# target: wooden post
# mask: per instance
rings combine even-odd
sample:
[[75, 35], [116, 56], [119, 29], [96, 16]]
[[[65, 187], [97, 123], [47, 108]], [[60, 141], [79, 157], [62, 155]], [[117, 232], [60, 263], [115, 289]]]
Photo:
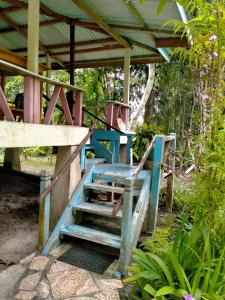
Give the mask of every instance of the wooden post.
[[82, 124], [82, 109], [83, 97], [83, 93], [80, 91], [76, 91], [75, 94], [75, 102], [73, 107], [73, 111], [74, 125], [79, 126], [83, 125]]
[[150, 205], [149, 222], [149, 229], [152, 233], [153, 232], [156, 226], [158, 209], [158, 204], [160, 187], [161, 175], [161, 165], [163, 161], [164, 143], [164, 136], [156, 136], [155, 142], [154, 153], [153, 168], [152, 172], [151, 191], [151, 201]]
[[[47, 52], [46, 59], [46, 66], [47, 68], [46, 73], [46, 77], [49, 77], [50, 79], [51, 75], [51, 57]], [[47, 82], [46, 84], [46, 94], [49, 99], [50, 99], [51, 95], [50, 90], [50, 86]]]
[[74, 85], [75, 84], [75, 80], [74, 76], [75, 76], [74, 72], [75, 70], [74, 66], [75, 60], [75, 25], [73, 24], [71, 25], [70, 26], [70, 68], [69, 72], [70, 76], [70, 85]]
[[[78, 155], [68, 169], [53, 188], [52, 192], [51, 205], [51, 209], [50, 228], [53, 229], [57, 223], [58, 220], [65, 208], [81, 177], [80, 162], [80, 158]], [[77, 148], [74, 146], [63, 146], [58, 148], [57, 155], [57, 159], [55, 168], [55, 172], [54, 176], [55, 176], [75, 150]]]
[[127, 48], [123, 51], [125, 51], [124, 56], [124, 86], [123, 101], [124, 103], [129, 105], [129, 99], [130, 81], [130, 67], [131, 49], [129, 48]]
[[121, 244], [120, 253], [119, 266], [119, 270], [123, 275], [127, 275], [127, 271], [123, 268], [128, 265], [129, 265], [132, 253], [131, 244], [132, 241], [131, 236], [133, 234], [131, 231], [132, 225], [131, 227], [132, 221], [133, 197], [133, 188], [132, 186], [130, 187], [126, 187], [124, 188], [123, 209], [122, 224], [121, 231]]
[[174, 140], [170, 141], [170, 148], [172, 152], [171, 165], [171, 173], [167, 178], [167, 192], [166, 203], [166, 207], [168, 212], [172, 212], [173, 200], [173, 194], [174, 180], [175, 162], [175, 152], [174, 154], [176, 147], [176, 133], [172, 133], [169, 135], [174, 137]]
[[[39, 229], [38, 248], [40, 250], [42, 250], [46, 243], [49, 237], [49, 233], [50, 213], [50, 193], [40, 202], [39, 207]], [[41, 173], [40, 192], [41, 194], [45, 189], [51, 182], [51, 177], [47, 170], [42, 170]]]
[[[27, 47], [28, 51], [27, 66], [30, 71], [37, 73], [39, 72], [39, 18], [40, 4], [40, 0], [28, 0], [28, 32]], [[40, 81], [30, 76], [29, 77], [25, 77], [24, 82], [24, 122], [33, 123], [40, 123]]]

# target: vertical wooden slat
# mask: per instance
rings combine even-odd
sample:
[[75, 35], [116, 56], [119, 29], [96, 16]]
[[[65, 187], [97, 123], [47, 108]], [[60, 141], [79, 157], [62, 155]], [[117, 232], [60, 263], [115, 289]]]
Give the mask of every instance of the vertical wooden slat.
[[[39, 230], [38, 245], [38, 249], [41, 250], [43, 249], [49, 237], [49, 233], [50, 213], [50, 193], [40, 202], [39, 207]], [[49, 173], [45, 170], [42, 170], [41, 173], [40, 192], [40, 193], [44, 191], [47, 186], [51, 183], [51, 177]]]
[[7, 101], [3, 92], [2, 88], [0, 86], [0, 108], [4, 114], [6, 118], [7, 121], [12, 121], [14, 122], [15, 120], [13, 115], [8, 105]]
[[73, 109], [74, 125], [79, 126], [81, 126], [82, 122], [82, 109], [83, 97], [83, 93], [80, 91], [76, 91], [75, 94], [75, 103]]
[[40, 120], [41, 104], [41, 90], [40, 81], [38, 79], [34, 79], [34, 87], [33, 94], [34, 92], [33, 101], [33, 123], [36, 124], [40, 124]]
[[[107, 103], [107, 123], [112, 126], [113, 124], [113, 111], [114, 107], [113, 102], [111, 102], [111, 101]], [[109, 127], [108, 129], [110, 129]]]
[[126, 129], [128, 129], [128, 123], [129, 109], [128, 107], [121, 107], [121, 113], [122, 119], [126, 126]]
[[131, 245], [131, 235], [133, 234], [131, 231], [132, 218], [133, 198], [133, 188], [132, 186], [130, 187], [125, 187], [124, 189], [123, 208], [123, 212], [121, 230], [121, 247], [120, 252], [119, 267], [119, 271], [125, 275], [126, 275], [127, 271], [125, 270], [124, 269], [124, 265], [125, 266], [129, 265], [131, 257], [132, 252]]
[[174, 133], [172, 133], [169, 135], [174, 137], [174, 140], [170, 141], [170, 148], [172, 152], [171, 167], [171, 173], [167, 178], [167, 190], [166, 205], [167, 211], [172, 212], [173, 200], [173, 192], [174, 180], [175, 162], [175, 152], [174, 154], [176, 147], [176, 134]]
[[25, 76], [24, 79], [24, 122], [27, 123], [33, 123], [33, 108], [34, 96], [33, 92], [34, 88], [34, 82], [33, 77], [29, 76]]
[[72, 125], [73, 125], [73, 121], [71, 115], [68, 103], [65, 95], [64, 92], [63, 88], [60, 89], [60, 94], [59, 94], [62, 105], [63, 110], [65, 115], [66, 121], [67, 119], [67, 124]]
[[162, 136], [156, 136], [155, 141], [154, 153], [153, 168], [152, 172], [151, 193], [151, 200], [149, 222], [149, 230], [153, 232], [156, 226], [158, 209], [158, 203], [160, 186], [161, 172], [161, 165], [163, 161], [164, 141], [164, 137]]
[[59, 98], [61, 87], [59, 86], [55, 86], [53, 93], [51, 97], [51, 99], [48, 105], [48, 106], [44, 120], [44, 124], [50, 124], [51, 119], [53, 111], [54, 111], [57, 99]]

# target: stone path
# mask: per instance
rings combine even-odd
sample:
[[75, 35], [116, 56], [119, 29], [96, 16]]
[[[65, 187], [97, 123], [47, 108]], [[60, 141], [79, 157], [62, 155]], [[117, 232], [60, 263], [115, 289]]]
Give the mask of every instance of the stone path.
[[[1, 300], [44, 300], [42, 299], [51, 300], [97, 300], [120, 300], [119, 289], [123, 289], [123, 285], [121, 281], [113, 278], [111, 274], [112, 272], [112, 268], [110, 268], [102, 275], [97, 274], [56, 260], [66, 249], [59, 247], [47, 257], [43, 256], [38, 253], [34, 253], [20, 262], [20, 268], [21, 268], [17, 282], [14, 281], [14, 292], [10, 291], [2, 296]], [[8, 273], [8, 279], [9, 281], [11, 276]], [[1, 293], [1, 283], [0, 285], [0, 295]], [[3, 272], [9, 271], [10, 268], [7, 270]], [[1, 279], [1, 275], [3, 271], [0, 275], [0, 281]]]

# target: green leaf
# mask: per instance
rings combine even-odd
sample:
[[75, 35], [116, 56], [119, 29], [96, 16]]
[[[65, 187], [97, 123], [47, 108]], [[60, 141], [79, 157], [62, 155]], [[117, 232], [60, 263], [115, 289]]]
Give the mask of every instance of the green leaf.
[[161, 0], [158, 6], [157, 11], [158, 16], [160, 13], [161, 13], [168, 1], [169, 0]]
[[144, 288], [145, 292], [146, 291], [151, 295], [155, 297], [156, 291], [151, 285], [147, 284]]
[[174, 292], [174, 288], [170, 286], [165, 286], [161, 288], [156, 292], [155, 297], [158, 297], [164, 295], [173, 294]]

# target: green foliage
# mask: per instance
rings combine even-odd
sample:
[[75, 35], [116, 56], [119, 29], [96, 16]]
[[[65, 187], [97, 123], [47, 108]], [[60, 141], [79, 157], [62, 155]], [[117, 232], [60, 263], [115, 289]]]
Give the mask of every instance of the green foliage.
[[174, 241], [170, 243], [167, 242], [159, 246], [156, 255], [152, 250], [150, 241], [150, 251], [143, 251], [135, 248], [133, 257], [134, 265], [127, 268], [133, 274], [124, 280], [126, 283], [133, 284], [132, 294], [134, 299], [182, 299], [186, 295], [192, 295], [197, 300], [203, 299], [207, 300], [214, 299], [222, 300], [225, 296], [225, 252], [223, 247], [220, 252], [211, 241], [209, 233], [201, 225], [196, 223], [189, 232], [185, 230], [185, 221], [182, 222], [176, 233]]
[[144, 124], [137, 127], [135, 132], [135, 136], [132, 143], [133, 155], [136, 161], [139, 161], [145, 153], [147, 145], [148, 145], [156, 134], [159, 134], [163, 132], [163, 128], [162, 128], [159, 126], [155, 126], [150, 124], [144, 123]]

